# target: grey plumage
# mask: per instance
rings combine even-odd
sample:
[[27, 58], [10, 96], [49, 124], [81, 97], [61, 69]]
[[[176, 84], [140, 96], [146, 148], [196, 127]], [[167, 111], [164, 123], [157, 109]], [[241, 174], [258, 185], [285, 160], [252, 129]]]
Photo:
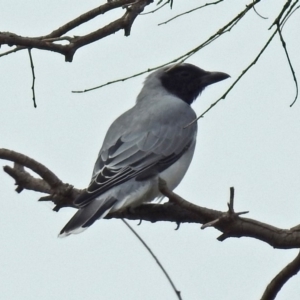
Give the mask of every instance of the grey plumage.
[[190, 105], [207, 85], [227, 78], [228, 74], [207, 72], [190, 64], [183, 64], [175, 66], [164, 68], [150, 74], [147, 78], [134, 106], [115, 120], [110, 127], [107, 133], [95, 165], [90, 186], [73, 202], [78, 208], [77, 212], [60, 232], [61, 236], [80, 232], [94, 223], [97, 219], [102, 218], [109, 212], [118, 210], [129, 206], [133, 207], [162, 196], [158, 189], [158, 178], [160, 177], [166, 181], [170, 189], [174, 189], [180, 182], [189, 167], [194, 151], [196, 141], [197, 127], [197, 122], [185, 127], [197, 117]]

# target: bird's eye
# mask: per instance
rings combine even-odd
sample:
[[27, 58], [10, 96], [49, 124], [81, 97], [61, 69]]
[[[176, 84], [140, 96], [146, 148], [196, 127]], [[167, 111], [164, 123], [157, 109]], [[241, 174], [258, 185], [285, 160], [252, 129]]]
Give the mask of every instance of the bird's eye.
[[190, 77], [190, 73], [184, 71], [180, 73], [180, 77], [185, 78], [186, 78]]

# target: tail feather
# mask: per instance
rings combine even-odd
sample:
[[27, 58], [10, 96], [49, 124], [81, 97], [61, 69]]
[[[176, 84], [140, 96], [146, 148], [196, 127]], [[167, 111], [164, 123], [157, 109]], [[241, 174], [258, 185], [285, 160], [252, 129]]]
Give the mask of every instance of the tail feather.
[[59, 237], [63, 237], [67, 236], [71, 234], [76, 234], [81, 232], [94, 223], [97, 219], [104, 218], [108, 214], [110, 210], [117, 201], [117, 199], [113, 198], [107, 199], [96, 199], [88, 205], [84, 207], [79, 209], [75, 214], [64, 227], [60, 232]]

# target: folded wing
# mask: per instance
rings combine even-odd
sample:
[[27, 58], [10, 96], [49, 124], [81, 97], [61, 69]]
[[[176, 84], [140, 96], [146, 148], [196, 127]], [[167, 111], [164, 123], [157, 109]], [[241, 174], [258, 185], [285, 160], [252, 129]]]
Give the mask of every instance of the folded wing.
[[81, 194], [75, 201], [74, 204], [79, 207], [83, 207], [87, 205], [94, 199], [113, 187], [123, 183], [132, 178], [136, 178], [136, 180], [144, 180], [157, 174], [166, 169], [176, 161], [188, 150], [194, 139], [195, 128], [192, 126], [185, 128], [182, 126], [158, 126], [151, 131], [136, 132], [125, 134], [119, 137], [116, 142], [100, 151], [96, 164], [92, 180], [86, 191]]

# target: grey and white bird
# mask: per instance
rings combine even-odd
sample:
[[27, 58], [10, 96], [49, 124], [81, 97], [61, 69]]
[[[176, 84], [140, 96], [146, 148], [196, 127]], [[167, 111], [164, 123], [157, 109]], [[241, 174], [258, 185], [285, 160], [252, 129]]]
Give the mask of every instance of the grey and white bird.
[[162, 68], [150, 74], [146, 79], [143, 87], [137, 98], [135, 105], [116, 119], [109, 128], [95, 164], [90, 184], [73, 203], [79, 209], [61, 231], [60, 236], [79, 233], [90, 226], [98, 219], [105, 217], [108, 213], [130, 207], [135, 207], [141, 204], [162, 197], [158, 187], [158, 178], [165, 180], [169, 189], [174, 190], [184, 176], [191, 162], [196, 144], [197, 128], [197, 121], [188, 126], [196, 117], [194, 110], [190, 106], [207, 86], [228, 78], [228, 74], [220, 72], [209, 72], [187, 63], [183, 63]]

